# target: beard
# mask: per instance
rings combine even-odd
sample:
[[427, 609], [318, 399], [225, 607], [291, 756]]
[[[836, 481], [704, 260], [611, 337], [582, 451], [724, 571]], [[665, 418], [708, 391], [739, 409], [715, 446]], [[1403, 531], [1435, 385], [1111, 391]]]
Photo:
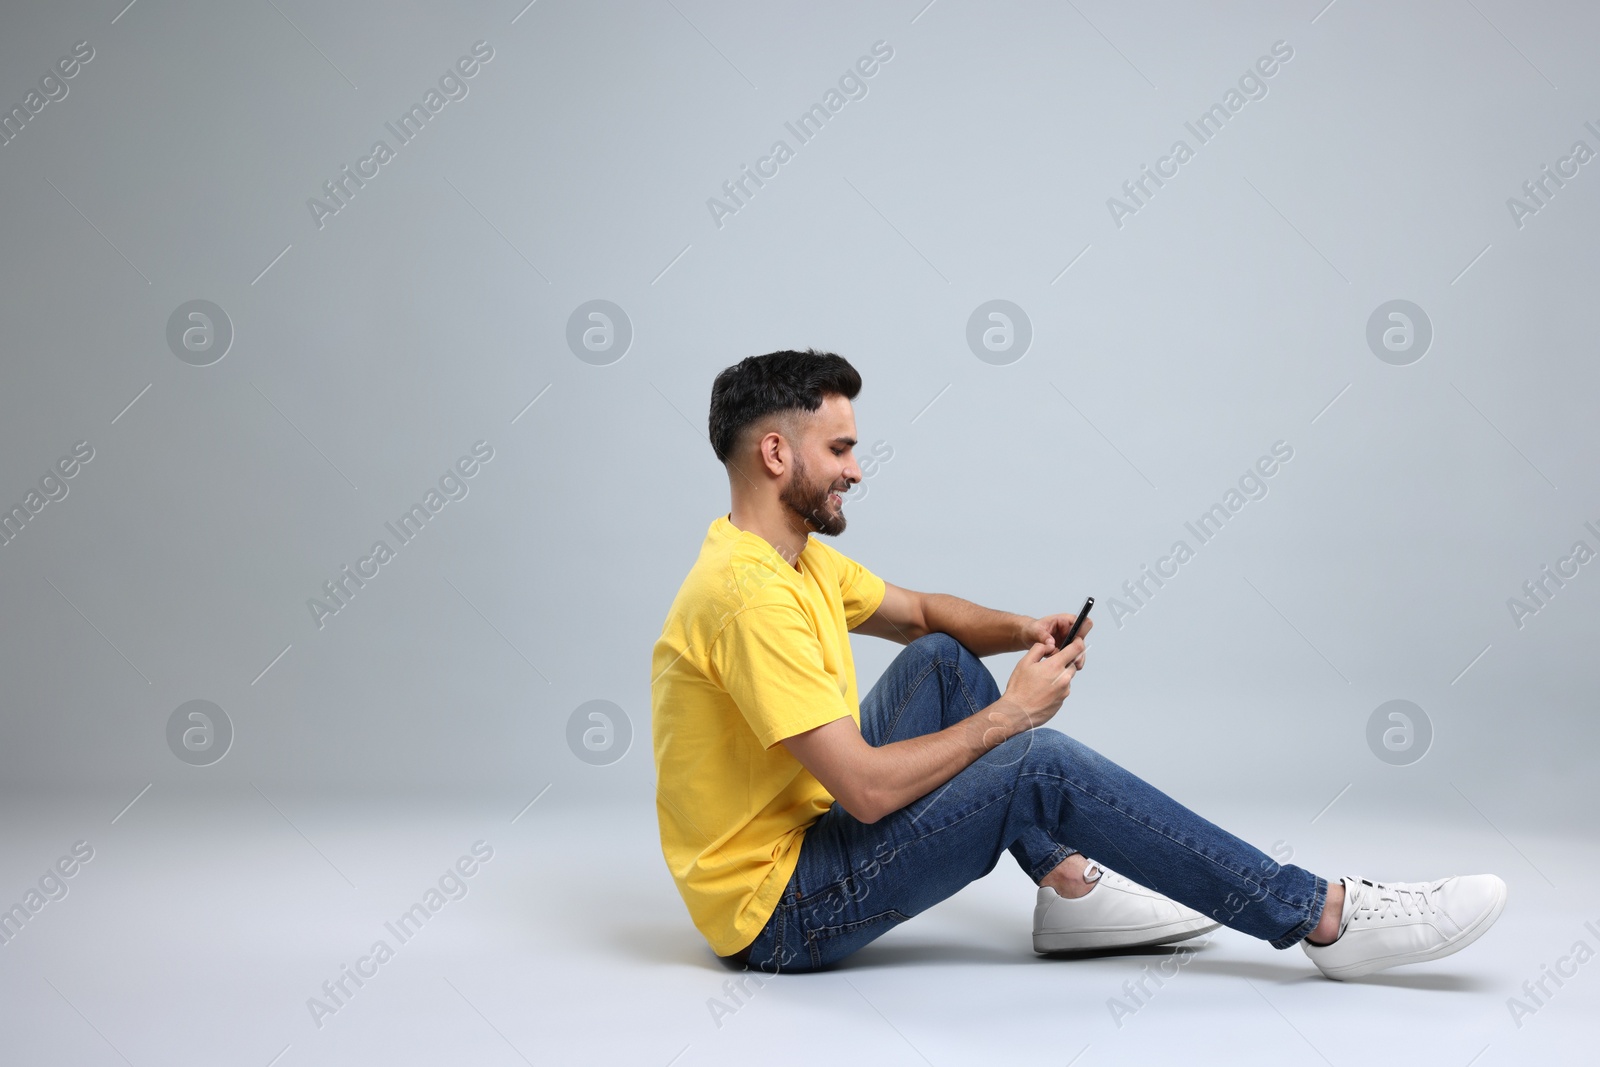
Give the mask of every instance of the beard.
[[836, 511], [827, 498], [833, 490], [826, 482], [811, 483], [807, 469], [797, 453], [794, 473], [791, 480], [780, 493], [780, 500], [789, 510], [803, 519], [817, 532], [827, 536], [837, 536], [845, 530], [847, 523], [841, 504]]

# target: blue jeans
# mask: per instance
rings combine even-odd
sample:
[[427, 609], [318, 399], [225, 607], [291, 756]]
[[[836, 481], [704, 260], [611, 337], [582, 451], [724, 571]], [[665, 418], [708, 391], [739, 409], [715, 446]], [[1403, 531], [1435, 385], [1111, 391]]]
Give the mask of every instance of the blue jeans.
[[[1314, 931], [1325, 903], [1328, 881], [1296, 865], [1284, 865], [1184, 807], [1130, 772], [1058, 730], [1041, 727], [1025, 731], [992, 748], [931, 793], [870, 824], [861, 823], [836, 803], [804, 832], [795, 871], [770, 920], [749, 946], [725, 962], [768, 973], [814, 971], [834, 963], [993, 870], [1004, 848], [1036, 883], [1077, 850], [1105, 863], [1123, 876], [1282, 950]], [[873, 747], [941, 730], [995, 702], [1002, 693], [982, 660], [946, 633], [933, 633], [912, 642], [900, 653], [861, 703], [862, 734]]]

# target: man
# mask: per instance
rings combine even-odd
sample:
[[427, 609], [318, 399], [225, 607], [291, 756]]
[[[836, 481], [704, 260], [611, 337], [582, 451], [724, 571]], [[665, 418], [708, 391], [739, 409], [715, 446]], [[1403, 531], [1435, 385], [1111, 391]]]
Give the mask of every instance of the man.
[[[1075, 618], [1061, 613], [1037, 619], [990, 610], [955, 597], [900, 589], [810, 535], [836, 536], [846, 528], [842, 496], [862, 476], [853, 455], [859, 374], [840, 356], [807, 349], [748, 358], [718, 374], [712, 389], [708, 436], [729, 477], [731, 510], [711, 523], [700, 553], [671, 606], [652, 657], [652, 731], [662, 852], [694, 923], [717, 956], [773, 974], [825, 968], [990, 871], [1006, 849], [1037, 885], [1033, 948], [1040, 953], [1170, 943], [1225, 925], [1284, 949], [1298, 942], [1322, 974], [1338, 980], [1452, 954], [1487, 931], [1505, 906], [1506, 884], [1494, 875], [1461, 876], [1420, 883], [1378, 883], [1348, 876], [1335, 881], [1274, 861], [1066, 734], [1042, 727], [1062, 705], [1086, 659], [1084, 635], [1057, 649]], [[858, 707], [849, 631], [906, 645]], [[979, 656], [1024, 650], [1002, 693]]]

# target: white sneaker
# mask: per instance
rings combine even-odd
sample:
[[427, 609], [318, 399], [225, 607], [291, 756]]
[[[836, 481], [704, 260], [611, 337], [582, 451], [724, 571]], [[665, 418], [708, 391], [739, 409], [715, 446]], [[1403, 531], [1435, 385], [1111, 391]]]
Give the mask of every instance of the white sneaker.
[[1191, 909], [1119, 875], [1091, 859], [1085, 870], [1085, 879], [1095, 882], [1095, 887], [1082, 897], [1063, 898], [1051, 887], [1039, 886], [1033, 924], [1033, 947], [1037, 953], [1124, 948], [1158, 945], [1184, 940], [1217, 928], [1220, 924]]
[[1322, 947], [1302, 939], [1302, 948], [1323, 975], [1331, 979], [1344, 980], [1396, 966], [1443, 958], [1471, 944], [1495, 922], [1505, 906], [1507, 891], [1504, 881], [1495, 875], [1481, 874], [1414, 883], [1380, 883], [1348, 877], [1341, 878], [1345, 893], [1337, 939]]

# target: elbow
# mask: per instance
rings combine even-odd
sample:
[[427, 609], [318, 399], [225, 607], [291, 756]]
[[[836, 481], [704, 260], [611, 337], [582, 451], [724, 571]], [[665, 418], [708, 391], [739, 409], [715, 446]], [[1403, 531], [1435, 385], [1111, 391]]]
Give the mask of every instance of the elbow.
[[929, 604], [929, 594], [919, 594], [916, 616], [911, 625], [912, 639], [915, 640], [934, 632], [928, 610]]
[[914, 641], [932, 632], [926, 612], [925, 606], [919, 606], [914, 618], [910, 619], [904, 630], [909, 633], [909, 641]]
[[878, 802], [877, 796], [872, 791], [863, 791], [854, 796], [848, 804], [841, 802], [851, 816], [859, 822], [866, 825], [870, 825], [878, 821], [884, 814]]
[[881, 816], [874, 812], [866, 812], [864, 811], [858, 814], [852, 813], [856, 821], [864, 825], [871, 825], [877, 822]]

